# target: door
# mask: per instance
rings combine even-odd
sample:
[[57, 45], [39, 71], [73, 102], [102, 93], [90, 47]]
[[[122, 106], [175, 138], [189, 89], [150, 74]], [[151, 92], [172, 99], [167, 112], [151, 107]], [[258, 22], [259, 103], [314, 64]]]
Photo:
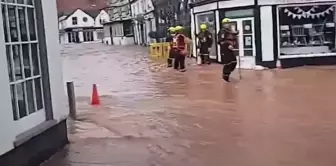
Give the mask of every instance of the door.
[[253, 69], [255, 66], [255, 44], [254, 40], [255, 36], [254, 31], [254, 19], [252, 18], [240, 18], [236, 19], [231, 19], [231, 28], [239, 31], [239, 35], [237, 36], [238, 42], [237, 40], [237, 44], [235, 47], [236, 54], [239, 55], [238, 60], [237, 58], [238, 62], [237, 68], [238, 67], [245, 69]]

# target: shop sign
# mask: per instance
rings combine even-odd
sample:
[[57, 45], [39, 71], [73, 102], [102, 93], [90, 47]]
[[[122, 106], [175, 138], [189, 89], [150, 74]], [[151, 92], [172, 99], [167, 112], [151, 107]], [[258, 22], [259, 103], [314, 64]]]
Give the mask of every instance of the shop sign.
[[336, 2], [336, 0], [258, 0], [258, 4], [261, 5], [267, 5], [282, 4], [286, 4], [301, 3], [312, 3], [327, 2]]

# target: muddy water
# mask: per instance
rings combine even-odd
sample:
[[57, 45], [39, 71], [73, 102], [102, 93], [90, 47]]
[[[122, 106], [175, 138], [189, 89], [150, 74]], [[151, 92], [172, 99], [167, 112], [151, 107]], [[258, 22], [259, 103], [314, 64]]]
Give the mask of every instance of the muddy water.
[[[335, 103], [336, 95], [336, 67], [306, 67], [284, 70], [250, 71], [242, 71], [243, 77], [240, 81], [236, 71], [233, 76], [233, 83], [225, 83], [220, 78], [221, 65], [214, 65], [201, 67], [195, 66], [192, 60], [188, 61], [187, 72], [181, 73], [169, 69], [146, 58], [147, 51], [143, 48], [134, 46], [124, 47], [110, 47], [98, 44], [67, 46], [63, 51], [65, 80], [75, 80], [79, 114], [77, 121], [69, 121], [69, 136], [71, 144], [48, 161], [43, 166], [176, 166], [216, 166], [220, 165], [235, 166], [336, 166], [336, 107]], [[102, 102], [102, 106], [96, 107], [88, 106], [92, 83], [97, 83]]]

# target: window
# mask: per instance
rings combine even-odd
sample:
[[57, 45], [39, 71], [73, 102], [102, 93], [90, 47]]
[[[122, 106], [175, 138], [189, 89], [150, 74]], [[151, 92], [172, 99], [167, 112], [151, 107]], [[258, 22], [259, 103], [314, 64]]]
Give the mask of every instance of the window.
[[68, 35], [68, 39], [69, 43], [79, 43], [80, 42], [79, 39], [79, 32], [69, 32]]
[[124, 36], [130, 37], [128, 36], [133, 36], [133, 25], [131, 21], [125, 21], [123, 24], [123, 32]]
[[104, 39], [104, 31], [102, 30], [97, 30], [97, 39]]
[[83, 17], [83, 22], [87, 22], [88, 20], [88, 18], [87, 17]]
[[72, 23], [73, 25], [77, 25], [78, 23], [77, 17], [72, 17]]
[[322, 5], [318, 5], [314, 4], [315, 5], [293, 6], [282, 6], [278, 8], [278, 16], [279, 21], [278, 30], [279, 42], [278, 42], [280, 49], [280, 57], [312, 54], [310, 55], [323, 54], [336, 54], [335, 37], [335, 4]]
[[142, 12], [143, 13], [147, 12], [146, 11], [146, 7], [145, 0], [141, 0]]
[[39, 111], [44, 110], [44, 103], [41, 68], [41, 61], [39, 47], [39, 43], [37, 35], [37, 22], [34, 3], [30, 0], [22, 2], [21, 4], [1, 2], [3, 21], [5, 41], [6, 53], [8, 68], [13, 112], [14, 120], [18, 120]]

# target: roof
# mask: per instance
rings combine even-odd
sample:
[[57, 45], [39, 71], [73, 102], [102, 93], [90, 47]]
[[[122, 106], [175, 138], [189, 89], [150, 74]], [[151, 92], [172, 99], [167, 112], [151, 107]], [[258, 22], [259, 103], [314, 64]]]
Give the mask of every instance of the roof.
[[[71, 14], [78, 9], [80, 9], [84, 11], [90, 15], [95, 15], [97, 10], [98, 11], [108, 6], [108, 0], [57, 0], [57, 7], [59, 16], [63, 15], [67, 15]], [[91, 12], [91, 11], [95, 11], [96, 12]]]
[[77, 8], [79, 9], [76, 9], [68, 13], [63, 12], [61, 13], [57, 13], [59, 14], [58, 17], [59, 18], [63, 16], [67, 16], [63, 19], [65, 19], [69, 18], [72, 14], [78, 10], [80, 10], [87, 14], [93, 18], [95, 19], [100, 13], [103, 9], [89, 10], [84, 10]]

